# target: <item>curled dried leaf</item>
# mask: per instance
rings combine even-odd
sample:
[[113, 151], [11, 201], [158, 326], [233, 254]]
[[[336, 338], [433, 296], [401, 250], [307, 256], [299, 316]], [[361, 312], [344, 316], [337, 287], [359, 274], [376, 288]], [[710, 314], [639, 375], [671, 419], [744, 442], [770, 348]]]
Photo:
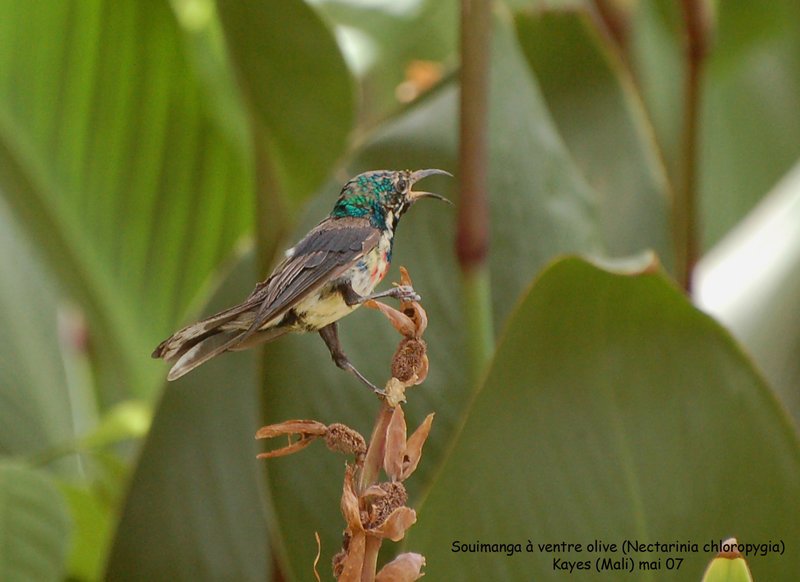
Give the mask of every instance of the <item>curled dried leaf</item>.
[[317, 580], [317, 582], [321, 582], [321, 579], [317, 570], [317, 566], [321, 555], [321, 544], [320, 540], [319, 533], [315, 531], [315, 537], [317, 545], [317, 553], [312, 566], [315, 577]]

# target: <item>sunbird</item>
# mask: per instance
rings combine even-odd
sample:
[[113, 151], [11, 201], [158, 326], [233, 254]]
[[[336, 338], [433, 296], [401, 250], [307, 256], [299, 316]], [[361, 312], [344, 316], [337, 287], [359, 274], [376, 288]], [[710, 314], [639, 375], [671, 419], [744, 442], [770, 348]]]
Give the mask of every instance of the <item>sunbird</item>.
[[450, 202], [439, 194], [411, 190], [417, 182], [432, 175], [452, 175], [441, 169], [395, 171], [381, 170], [365, 172], [353, 178], [344, 185], [331, 213], [291, 248], [266, 280], [257, 284], [254, 290], [242, 303], [183, 328], [158, 345], [151, 356], [173, 364], [166, 379], [175, 380], [206, 361], [224, 352], [241, 350], [274, 340], [290, 332], [318, 332], [326, 344], [336, 365], [353, 374], [375, 392], [381, 392], [355, 368], [344, 353], [339, 343], [337, 321], [370, 299], [392, 297], [403, 300], [420, 300], [411, 286], [397, 286], [387, 290], [373, 293], [376, 286], [385, 276], [392, 257], [394, 235], [399, 219], [412, 204], [421, 198], [428, 197]]

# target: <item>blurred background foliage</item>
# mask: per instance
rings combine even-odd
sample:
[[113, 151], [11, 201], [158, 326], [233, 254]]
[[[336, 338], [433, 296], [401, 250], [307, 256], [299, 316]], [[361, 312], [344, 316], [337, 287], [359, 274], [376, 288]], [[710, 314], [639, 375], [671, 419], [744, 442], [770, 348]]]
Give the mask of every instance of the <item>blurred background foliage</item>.
[[[340, 545], [342, 460], [315, 446], [292, 458], [256, 463], [253, 435], [259, 425], [298, 417], [345, 423], [368, 435], [378, 403], [348, 375], [334, 368], [320, 339], [297, 335], [255, 352], [224, 355], [167, 387], [163, 363], [148, 358], [154, 346], [178, 326], [241, 300], [266, 273], [275, 256], [328, 212], [341, 184], [363, 169], [440, 167], [457, 174], [430, 187], [458, 202], [459, 2], [432, 0], [138, 0], [51, 0], [38, 4], [1, 0], [0, 10], [0, 486], [0, 580], [288, 580], [309, 578], [321, 535], [322, 571]], [[668, 0], [498, 1], [493, 3], [488, 156], [491, 229], [487, 306], [465, 300], [454, 248], [456, 213], [432, 202], [415, 206], [400, 226], [394, 258], [408, 269], [428, 311], [429, 379], [411, 392], [406, 412], [412, 427], [433, 410], [437, 417], [419, 469], [409, 484], [419, 519], [407, 546], [426, 555], [431, 579], [548, 579], [558, 577], [547, 556], [452, 553], [451, 542], [691, 541], [701, 543], [733, 536], [752, 542], [800, 540], [800, 108], [800, 5], [790, 0], [692, 3], [707, 10], [710, 51], [701, 68], [695, 195], [701, 251], [690, 299], [679, 290], [672, 215], [688, 152], [681, 133], [686, 109], [686, 29], [680, 3]], [[342, 344], [357, 367], [373, 380], [384, 378], [398, 338], [381, 317], [361, 309], [342, 323]], [[466, 369], [470, 339], [464, 313], [486, 307], [497, 333], [488, 371], [477, 384]], [[751, 557], [755, 580], [789, 579], [796, 568], [788, 556]], [[698, 580], [711, 555], [687, 554], [679, 577]], [[675, 579], [673, 572], [656, 572], [635, 579]]]

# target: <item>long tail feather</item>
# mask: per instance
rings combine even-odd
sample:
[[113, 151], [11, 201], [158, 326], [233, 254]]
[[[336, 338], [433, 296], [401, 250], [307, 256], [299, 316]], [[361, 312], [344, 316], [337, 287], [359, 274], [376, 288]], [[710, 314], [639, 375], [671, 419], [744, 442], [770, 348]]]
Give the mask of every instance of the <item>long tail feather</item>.
[[224, 312], [183, 328], [161, 343], [152, 354], [152, 358], [162, 358], [173, 365], [166, 379], [171, 381], [177, 379], [208, 360], [226, 351], [237, 351], [270, 341], [285, 334], [288, 330], [281, 328], [273, 328], [253, 333], [250, 329], [253, 317], [252, 312], [234, 313]]
[[192, 343], [188, 346], [184, 346], [167, 376], [168, 381], [175, 380], [215, 356], [229, 349], [238, 342], [246, 330], [237, 329], [228, 331], [216, 330], [210, 335]]
[[210, 336], [226, 331], [237, 332], [244, 332], [251, 326], [254, 317], [252, 311], [241, 309], [242, 305], [235, 308], [227, 310], [187, 326], [176, 332], [157, 346], [152, 354], [152, 358], [161, 358], [170, 363], [176, 360], [192, 347]]

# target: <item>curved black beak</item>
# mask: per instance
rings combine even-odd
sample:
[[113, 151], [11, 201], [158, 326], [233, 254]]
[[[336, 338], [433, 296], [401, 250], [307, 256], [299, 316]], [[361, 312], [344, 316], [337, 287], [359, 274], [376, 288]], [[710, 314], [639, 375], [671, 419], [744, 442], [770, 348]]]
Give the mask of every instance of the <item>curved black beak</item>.
[[[453, 177], [449, 172], [438, 169], [425, 169], [415, 171], [410, 174], [409, 179], [412, 185], [425, 178], [434, 175], [443, 175]], [[452, 205], [453, 203], [445, 197], [435, 193], [420, 191], [409, 191], [409, 198], [411, 202], [415, 201], [420, 198], [425, 197], [435, 198]]]

